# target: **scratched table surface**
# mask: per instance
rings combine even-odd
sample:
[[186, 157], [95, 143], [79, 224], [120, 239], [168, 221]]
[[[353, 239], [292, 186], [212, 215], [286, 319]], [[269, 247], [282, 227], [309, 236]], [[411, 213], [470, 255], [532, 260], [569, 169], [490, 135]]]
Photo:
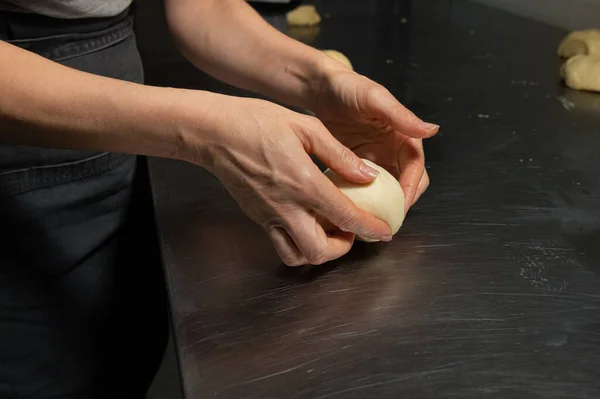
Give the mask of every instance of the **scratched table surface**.
[[[392, 244], [359, 244], [343, 259], [315, 269], [287, 269], [280, 264], [264, 232], [247, 220], [216, 179], [197, 167], [173, 161], [153, 160], [151, 167], [157, 213], [170, 292], [177, 347], [186, 398], [224, 397], [236, 398], [600, 398], [600, 95], [567, 90], [559, 81], [556, 48], [565, 31], [465, 1], [330, 1], [318, 3], [324, 18], [320, 31], [288, 32], [317, 47], [338, 49], [347, 54], [358, 71], [380, 81], [420, 116], [443, 126], [438, 136], [426, 142], [427, 166], [432, 182], [429, 191], [413, 209]], [[149, 73], [156, 83], [198, 88], [217, 87], [184, 63], [172, 62]]]

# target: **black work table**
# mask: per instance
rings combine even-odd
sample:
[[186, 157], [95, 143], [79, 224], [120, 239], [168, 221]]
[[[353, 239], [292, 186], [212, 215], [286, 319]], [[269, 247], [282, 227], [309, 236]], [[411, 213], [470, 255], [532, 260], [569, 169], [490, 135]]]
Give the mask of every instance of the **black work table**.
[[[325, 18], [317, 37], [302, 36], [317, 47], [337, 49], [348, 55], [358, 71], [380, 81], [421, 117], [443, 125], [439, 135], [426, 143], [427, 166], [432, 181], [430, 189], [410, 213], [400, 233], [388, 244], [358, 245], [343, 259], [315, 269], [287, 269], [280, 264], [265, 234], [243, 215], [216, 179], [199, 168], [174, 161], [151, 161], [156, 207], [171, 298], [177, 346], [186, 397], [275, 398], [600, 398], [600, 95], [570, 91], [560, 84], [555, 49], [564, 31], [465, 1], [328, 1], [319, 6]], [[151, 70], [149, 80], [176, 86], [205, 87], [201, 76], [184, 63], [174, 62]]]

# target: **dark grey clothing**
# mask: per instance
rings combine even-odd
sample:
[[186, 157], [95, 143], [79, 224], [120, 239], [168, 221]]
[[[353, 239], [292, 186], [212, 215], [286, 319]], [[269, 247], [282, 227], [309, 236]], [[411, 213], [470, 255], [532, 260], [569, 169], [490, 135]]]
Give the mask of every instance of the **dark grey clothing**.
[[64, 19], [95, 18], [112, 17], [126, 10], [131, 4], [132, 0], [107, 0], [103, 1], [91, 0], [0, 0], [0, 10], [5, 11], [29, 13]]
[[[162, 355], [167, 325], [164, 286], [154, 234], [148, 187], [145, 183], [145, 160], [130, 155], [5, 146], [0, 146], [0, 398], [12, 399], [73, 398], [143, 398]], [[48, 19], [35, 24], [35, 29], [53, 31], [52, 35], [39, 36], [8, 13], [0, 13], [0, 24], [13, 36], [0, 38], [73, 68], [105, 76], [136, 82], [143, 82], [143, 72], [132, 29], [132, 18], [128, 15], [76, 29], [72, 24], [67, 33], [59, 34], [61, 21]]]

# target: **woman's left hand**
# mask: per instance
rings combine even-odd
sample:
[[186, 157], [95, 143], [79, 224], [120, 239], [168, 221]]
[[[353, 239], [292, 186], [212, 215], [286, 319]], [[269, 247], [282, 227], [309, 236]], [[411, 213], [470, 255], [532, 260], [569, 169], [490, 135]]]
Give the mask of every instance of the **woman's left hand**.
[[439, 126], [422, 121], [406, 108], [383, 86], [340, 65], [329, 63], [328, 71], [320, 82], [315, 97], [313, 110], [317, 116], [340, 142], [352, 150], [359, 156], [370, 160], [385, 168], [398, 178], [405, 194], [405, 213], [414, 204], [429, 185], [429, 178], [424, 166], [424, 155], [422, 139], [430, 137], [437, 133]]

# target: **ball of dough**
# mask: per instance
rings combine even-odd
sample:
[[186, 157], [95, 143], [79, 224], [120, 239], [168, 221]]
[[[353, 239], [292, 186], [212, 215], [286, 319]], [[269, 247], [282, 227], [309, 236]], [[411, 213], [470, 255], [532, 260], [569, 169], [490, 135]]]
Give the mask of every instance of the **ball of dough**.
[[561, 69], [561, 77], [564, 79], [567, 86], [573, 89], [579, 90], [600, 91], [600, 56], [592, 56], [578, 55], [571, 58], [564, 63]]
[[[405, 199], [403, 191], [397, 179], [386, 170], [378, 165], [368, 160], [362, 159], [365, 163], [379, 171], [379, 175], [371, 182], [366, 184], [357, 184], [349, 182], [330, 169], [326, 170], [325, 174], [340, 190], [344, 194], [349, 198], [360, 208], [372, 214], [389, 225], [393, 235], [398, 232], [404, 220], [404, 213]], [[373, 242], [377, 241], [361, 237], [357, 237], [358, 240], [366, 242]]]
[[334, 50], [322, 50], [323, 53], [329, 56], [329, 57], [338, 61], [353, 71], [353, 67], [349, 59], [342, 53], [338, 51]]
[[313, 5], [302, 5], [290, 11], [286, 15], [286, 19], [289, 26], [310, 26], [317, 25], [321, 22], [321, 18]]
[[289, 26], [287, 30], [287, 35], [297, 40], [312, 46], [320, 32], [320, 26], [316, 25], [314, 26]]
[[564, 58], [569, 58], [578, 55], [596, 55], [600, 56], [600, 30], [596, 29], [591, 29], [589, 30], [575, 31], [566, 36], [561, 42], [557, 51], [558, 55]]

